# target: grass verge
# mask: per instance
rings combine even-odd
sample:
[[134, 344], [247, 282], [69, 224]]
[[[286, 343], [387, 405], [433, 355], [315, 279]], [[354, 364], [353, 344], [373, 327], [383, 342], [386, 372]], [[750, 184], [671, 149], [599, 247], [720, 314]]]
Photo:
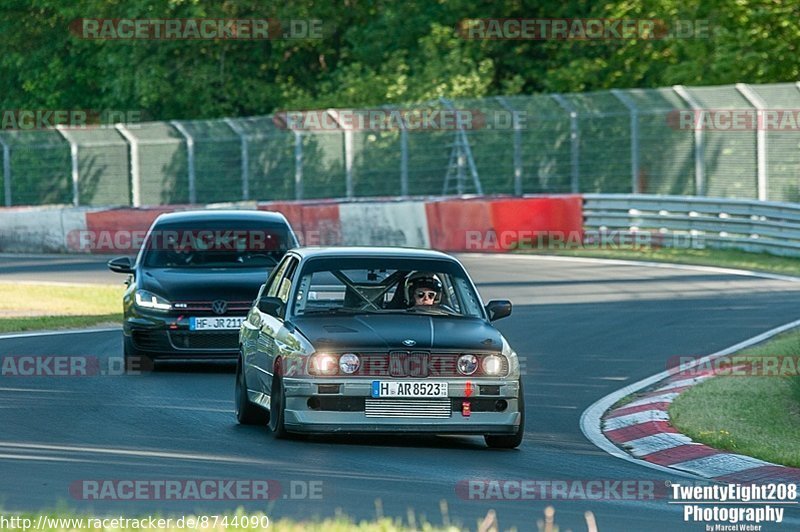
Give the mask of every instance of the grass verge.
[[595, 249], [590, 248], [568, 249], [523, 249], [516, 252], [521, 253], [566, 256], [571, 256], [678, 263], [751, 270], [778, 274], [800, 276], [800, 262], [795, 258], [782, 257], [763, 253], [754, 253], [736, 250], [706, 249], [683, 249], [643, 247], [643, 248]]
[[0, 333], [10, 332], [85, 327], [109, 324], [119, 324], [121, 320], [121, 297], [125, 287], [114, 285], [67, 285], [0, 282]]
[[787, 466], [800, 467], [800, 402], [800, 377], [797, 372], [800, 361], [800, 332], [794, 331], [777, 337], [762, 345], [740, 352], [753, 360], [765, 357], [784, 357], [779, 364], [782, 375], [752, 376], [717, 376], [689, 389], [678, 396], [669, 409], [671, 423], [682, 433], [697, 441], [719, 449], [738, 453]]

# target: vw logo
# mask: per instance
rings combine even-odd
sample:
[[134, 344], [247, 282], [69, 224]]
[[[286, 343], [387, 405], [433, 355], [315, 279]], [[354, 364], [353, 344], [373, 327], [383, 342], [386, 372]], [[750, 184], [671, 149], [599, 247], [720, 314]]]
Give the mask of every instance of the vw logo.
[[407, 339], [402, 341], [403, 345], [407, 346], [408, 347], [412, 347], [416, 345], [416, 341], [415, 341], [411, 339]]
[[227, 310], [227, 302], [223, 300], [215, 300], [212, 304], [212, 311], [216, 314], [220, 315], [224, 314]]

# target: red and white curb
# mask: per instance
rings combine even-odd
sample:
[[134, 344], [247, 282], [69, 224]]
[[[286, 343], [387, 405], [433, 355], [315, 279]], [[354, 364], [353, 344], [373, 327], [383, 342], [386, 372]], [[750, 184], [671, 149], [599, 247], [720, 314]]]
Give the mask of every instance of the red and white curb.
[[[596, 402], [582, 414], [581, 429], [594, 444], [611, 454], [620, 458], [673, 474], [727, 483], [787, 482], [800, 483], [800, 469], [773, 464], [755, 458], [723, 451], [695, 442], [679, 432], [669, 423], [668, 407], [683, 391], [714, 376], [712, 371], [692, 371], [693, 377], [687, 377], [686, 370], [691, 368], [684, 367], [663, 372], [626, 387]], [[712, 367], [709, 363], [715, 359], [736, 352], [786, 331], [800, 326], [799, 319], [718, 352], [695, 361], [694, 367]], [[612, 408], [620, 399], [635, 394], [634, 401]]]

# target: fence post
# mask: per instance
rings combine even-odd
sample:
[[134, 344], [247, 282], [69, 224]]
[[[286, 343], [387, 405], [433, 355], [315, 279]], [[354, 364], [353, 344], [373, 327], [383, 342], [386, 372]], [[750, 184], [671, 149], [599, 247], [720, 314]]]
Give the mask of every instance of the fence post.
[[140, 163], [139, 140], [128, 130], [124, 124], [119, 123], [114, 126], [119, 133], [123, 136], [128, 143], [130, 148], [130, 167], [131, 189], [131, 202], [133, 207], [141, 207], [141, 168]]
[[405, 120], [398, 120], [400, 127], [400, 147], [401, 151], [400, 156], [400, 176], [401, 196], [405, 197], [409, 195], [408, 170], [408, 132], [405, 126]]
[[335, 109], [328, 109], [326, 112], [332, 117], [339, 127], [343, 130], [344, 142], [346, 198], [352, 199], [354, 195], [353, 182], [353, 134], [352, 127], [344, 128], [339, 119], [339, 112]]
[[574, 194], [580, 192], [580, 171], [579, 167], [580, 161], [579, 155], [580, 143], [580, 134], [578, 122], [578, 115], [577, 111], [572, 104], [565, 99], [562, 94], [552, 94], [553, 99], [558, 103], [560, 107], [569, 113], [570, 121], [571, 157], [571, 189]]
[[[695, 194], [699, 196], [705, 195], [705, 186], [704, 145], [704, 141], [702, 128], [697, 127], [693, 127], [694, 131], [695, 165]], [[673, 85], [673, 91], [693, 110], [693, 124], [698, 116], [698, 112], [702, 110], [701, 106], [687, 90], [683, 85]]]
[[522, 175], [523, 171], [521, 145], [521, 127], [518, 114], [508, 103], [504, 97], [499, 96], [495, 98], [503, 108], [511, 113], [514, 133], [513, 138], [513, 154], [514, 176], [514, 194], [517, 196], [523, 196]]
[[[463, 186], [465, 179], [465, 163], [469, 168], [475, 190], [477, 195], [483, 195], [483, 191], [474, 159], [472, 153], [469, 140], [461, 124], [459, 123], [457, 128], [453, 154], [456, 154], [455, 161], [457, 165], [457, 194], [460, 195], [464, 194]], [[440, 97], [439, 100], [448, 110], [455, 111], [455, 108], [450, 100]], [[443, 190], [443, 195], [446, 195], [448, 187], [448, 179], [449, 175], [446, 174]]]
[[174, 120], [169, 122], [174, 127], [179, 131], [186, 141], [187, 151], [188, 179], [189, 195], [189, 203], [193, 204], [197, 203], [196, 186], [195, 161], [194, 140], [188, 130], [178, 121]]
[[762, 99], [750, 86], [744, 83], [738, 83], [734, 86], [742, 95], [756, 110], [757, 121], [756, 126], [757, 179], [757, 183], [758, 199], [765, 202], [768, 198], [768, 191], [767, 140], [763, 112], [767, 107], [766, 103]]
[[633, 194], [642, 193], [639, 178], [640, 165], [639, 160], [640, 151], [639, 146], [639, 138], [638, 109], [632, 99], [626, 94], [618, 89], [612, 89], [611, 93], [621, 101], [630, 112], [631, 157], [631, 189]]
[[2, 146], [3, 156], [3, 172], [4, 194], [4, 202], [6, 207], [10, 207], [12, 203], [11, 175], [10, 152], [10, 146], [0, 135], [0, 145]]
[[78, 145], [76, 140], [66, 133], [63, 124], [57, 124], [56, 129], [61, 135], [70, 145], [71, 161], [71, 174], [72, 182], [73, 204], [76, 207], [80, 205], [79, 190], [79, 160]]
[[295, 200], [302, 200], [304, 195], [303, 186], [303, 156], [302, 135], [301, 131], [294, 131], [295, 139], [295, 148], [294, 152], [295, 156]]
[[239, 124], [230, 118], [224, 118], [224, 122], [240, 137], [241, 145], [241, 168], [242, 190], [242, 200], [249, 200], [249, 142], [246, 134]]

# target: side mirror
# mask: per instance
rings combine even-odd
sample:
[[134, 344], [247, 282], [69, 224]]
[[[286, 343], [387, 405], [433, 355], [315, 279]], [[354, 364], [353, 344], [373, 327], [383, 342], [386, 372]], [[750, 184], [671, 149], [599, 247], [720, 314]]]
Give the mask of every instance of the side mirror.
[[280, 298], [272, 296], [273, 297], [265, 296], [259, 299], [257, 307], [260, 312], [276, 317], [281, 317], [284, 309], [284, 302]]
[[134, 273], [133, 266], [130, 257], [118, 257], [108, 261], [107, 265], [110, 270], [116, 273], [130, 274]]
[[508, 300], [493, 300], [488, 302], [485, 308], [489, 316], [489, 321], [495, 321], [508, 316], [512, 314], [512, 303]]

